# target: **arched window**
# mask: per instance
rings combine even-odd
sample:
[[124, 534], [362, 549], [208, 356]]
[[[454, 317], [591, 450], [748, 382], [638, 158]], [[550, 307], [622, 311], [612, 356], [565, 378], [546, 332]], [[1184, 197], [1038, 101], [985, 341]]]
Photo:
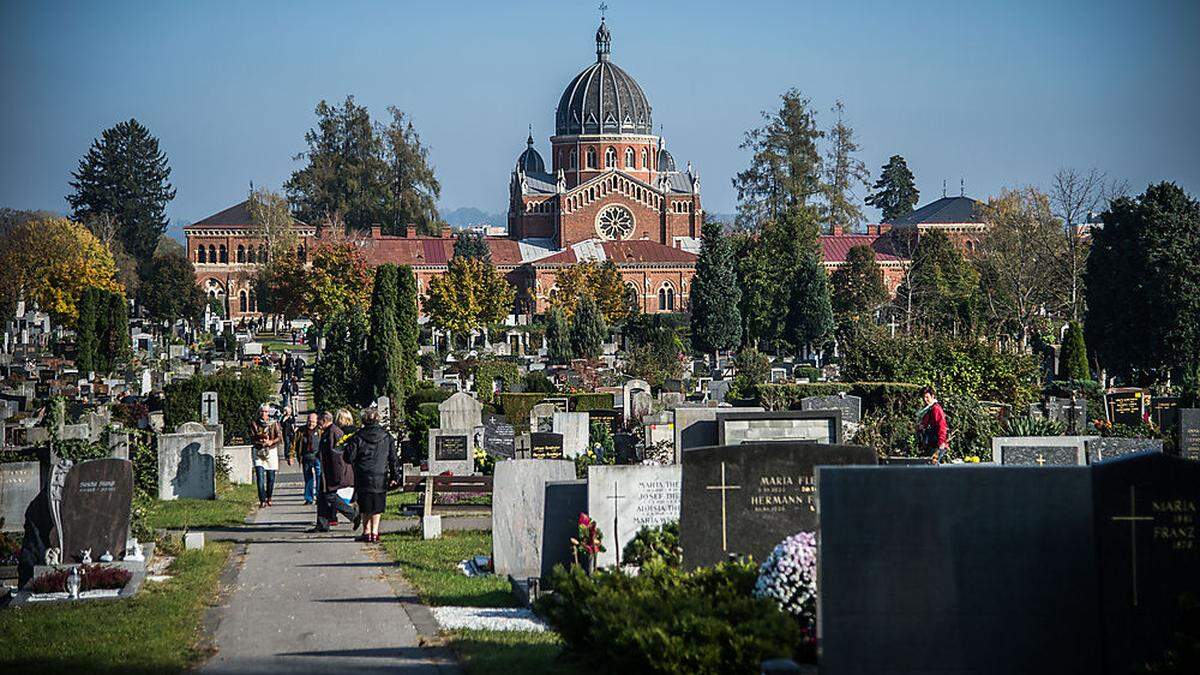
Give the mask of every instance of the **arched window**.
[[248, 311], [247, 293], [244, 289], [239, 292], [239, 311], [244, 313]]
[[592, 169], [597, 168], [597, 156], [594, 148], [590, 146], [587, 150], [586, 161], [587, 159], [587, 168]]
[[578, 169], [578, 152], [576, 148], [571, 148], [569, 156], [569, 167], [572, 169]]
[[245, 263], [246, 261], [245, 249], [244, 245], [239, 244], [237, 248], [236, 259], [238, 263]]
[[253, 246], [247, 248], [247, 262], [252, 264], [257, 262], [257, 257], [255, 249]]
[[210, 263], [218, 263], [218, 258], [215, 246], [211, 245], [208, 248], [208, 258]]
[[196, 258], [197, 263], [206, 263], [206, 248], [202, 245], [197, 247], [197, 251]]
[[617, 160], [617, 154], [615, 148], [611, 147], [606, 149], [605, 156], [605, 168], [616, 168]]
[[659, 290], [658, 294], [659, 306], [659, 311], [674, 311], [675, 307], [675, 295], [673, 287], [668, 284], [664, 284]]
[[228, 263], [228, 255], [226, 245], [222, 244], [219, 249], [220, 257], [220, 263]]
[[625, 152], [625, 167], [631, 169], [636, 168], [636, 160], [635, 151], [631, 148], [627, 148]]
[[257, 312], [257, 300], [256, 291], [253, 289], [251, 289], [249, 295], [249, 306], [251, 312]]
[[306, 254], [304, 246], [300, 245], [297, 249], [297, 258], [299, 262], [304, 263], [306, 259]]
[[642, 165], [644, 169], [649, 169], [650, 167], [648, 160], [648, 152], [645, 148], [642, 151]]

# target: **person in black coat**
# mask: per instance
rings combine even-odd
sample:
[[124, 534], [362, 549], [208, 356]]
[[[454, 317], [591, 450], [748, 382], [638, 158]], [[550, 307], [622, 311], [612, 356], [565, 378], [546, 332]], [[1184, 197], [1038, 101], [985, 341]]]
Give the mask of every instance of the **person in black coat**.
[[333, 414], [324, 411], [320, 417], [321, 436], [319, 441], [318, 458], [320, 464], [319, 493], [317, 497], [317, 513], [316, 526], [309, 532], [326, 532], [335, 521], [337, 513], [341, 513], [353, 521], [355, 530], [360, 525], [361, 513], [340, 496], [337, 491], [353, 486], [354, 481], [352, 469], [343, 459], [339, 444], [343, 436], [343, 431], [333, 423]]
[[400, 470], [394, 438], [380, 425], [380, 415], [376, 408], [368, 408], [361, 413], [362, 427], [343, 446], [343, 460], [353, 467], [356, 500], [363, 519], [364, 532], [360, 540], [370, 542], [379, 542], [379, 523], [386, 504], [386, 495], [388, 488], [396, 484], [400, 475]]

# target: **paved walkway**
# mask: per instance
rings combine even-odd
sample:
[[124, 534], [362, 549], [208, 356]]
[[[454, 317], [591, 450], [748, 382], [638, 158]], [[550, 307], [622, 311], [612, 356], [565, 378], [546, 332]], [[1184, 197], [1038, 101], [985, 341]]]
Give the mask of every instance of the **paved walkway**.
[[346, 522], [328, 534], [314, 535], [303, 532], [314, 524], [314, 507], [303, 505], [300, 469], [281, 464], [273, 507], [257, 511], [250, 525], [220, 537], [244, 541], [235, 581], [212, 617], [218, 622], [213, 636], [217, 652], [201, 670], [211, 673], [247, 673], [286, 672], [359, 674], [380, 672], [459, 673], [456, 663], [444, 648], [421, 646], [420, 634], [436, 634], [429, 611], [419, 605], [394, 565], [379, 547], [355, 542]]

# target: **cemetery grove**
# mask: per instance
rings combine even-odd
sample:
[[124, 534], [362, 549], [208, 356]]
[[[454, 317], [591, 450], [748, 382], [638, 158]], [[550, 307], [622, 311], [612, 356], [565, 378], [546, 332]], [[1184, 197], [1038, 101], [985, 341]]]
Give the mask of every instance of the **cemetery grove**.
[[[27, 205], [50, 183], [45, 210], [0, 209], [0, 672], [443, 673], [1200, 674], [1200, 203], [1194, 173], [1145, 179], [1163, 138], [1195, 129], [1129, 131], [1140, 150], [1127, 166], [1072, 168], [1055, 156], [1012, 164], [967, 151], [979, 126], [955, 127], [944, 102], [854, 98], [849, 82], [799, 88], [814, 59], [803, 39], [747, 44], [701, 36], [717, 11], [675, 3], [598, 10], [543, 6], [554, 18], [558, 53], [530, 58], [498, 9], [361, 5], [346, 31], [404, 30], [387, 52], [427, 65], [338, 61], [359, 58], [329, 36], [287, 45], [293, 34], [351, 19], [299, 2], [214, 50], [253, 48], [255, 99], [304, 103], [303, 124], [288, 116], [235, 127], [251, 152], [281, 155], [266, 165], [222, 154], [227, 124], [158, 105], [174, 84], [146, 82], [111, 118], [107, 108], [73, 99], [88, 114], [47, 121], [70, 129], [71, 164], [28, 174], [6, 166], [4, 183], [23, 184], [12, 203]], [[493, 65], [522, 82], [478, 90], [477, 106], [495, 119], [460, 126], [448, 138], [451, 104], [405, 102], [443, 89], [406, 89], [388, 99], [344, 89], [368, 79], [442, 85], [442, 75], [465, 58], [485, 81]], [[481, 222], [449, 222], [457, 157], [426, 139], [473, 144], [470, 162], [503, 167], [506, 211]], [[205, 59], [181, 45], [164, 58], [179, 82], [223, 107], [254, 108], [226, 56]], [[987, 196], [918, 191], [916, 171], [1008, 171]], [[6, 7], [6, 53], [38, 52], [33, 30], [45, 9]], [[38, 108], [61, 66], [9, 68], [13, 95]], [[649, 84], [680, 92], [680, 78], [712, 109], [652, 108]], [[709, 91], [711, 79], [770, 78], [763, 103]], [[232, 174], [221, 199], [178, 228], [183, 201], [213, 198], [201, 173]], [[532, 95], [537, 117], [491, 145], [498, 120]], [[129, 24], [102, 39], [118, 60], [137, 36], [127, 7], [105, 9]], [[216, 2], [186, 9], [197, 21], [255, 22]], [[697, 75], [689, 52], [717, 50], [738, 68]], [[433, 47], [407, 26], [454, 21], [455, 39]], [[1154, 20], [1196, 27], [1200, 11], [1144, 7]], [[755, 65], [761, 54], [804, 55], [805, 71]], [[988, 134], [1019, 144], [1028, 130], [990, 116]], [[719, 163], [737, 147], [736, 168], [701, 174], [683, 153]], [[686, 11], [700, 33], [684, 42], [661, 33]], [[960, 78], [946, 53], [922, 65], [939, 79]], [[174, 40], [208, 39], [169, 13]], [[766, 30], [778, 8], [738, 7]], [[961, 152], [934, 154], [918, 146], [939, 136]], [[1150, 100], [1156, 107], [1195, 110], [1193, 99]], [[163, 16], [138, 16], [142, 30], [166, 31]], [[114, 75], [97, 83], [126, 91], [132, 82]], [[1047, 161], [1060, 167], [1053, 176], [1026, 175]], [[0, 112], [0, 134], [24, 127]], [[711, 116], [746, 121], [728, 132]], [[850, 12], [865, 23], [867, 10], [787, 9]]]

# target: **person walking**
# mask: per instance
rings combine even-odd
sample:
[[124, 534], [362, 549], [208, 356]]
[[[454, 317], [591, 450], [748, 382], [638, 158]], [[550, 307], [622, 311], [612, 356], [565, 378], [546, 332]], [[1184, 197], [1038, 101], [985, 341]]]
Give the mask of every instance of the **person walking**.
[[361, 520], [358, 510], [349, 504], [338, 492], [347, 488], [352, 488], [354, 483], [353, 468], [344, 461], [339, 445], [344, 434], [340, 428], [334, 424], [334, 417], [330, 412], [323, 412], [320, 418], [321, 433], [318, 456], [321, 465], [320, 474], [320, 488], [317, 500], [317, 513], [316, 526], [309, 532], [327, 532], [331, 524], [335, 523], [336, 514], [341, 513], [353, 521], [355, 530], [359, 527]]
[[943, 408], [937, 399], [935, 389], [930, 386], [926, 386], [921, 389], [925, 407], [920, 411], [917, 432], [918, 445], [922, 452], [930, 454], [933, 464], [938, 464], [944, 461], [949, 450], [948, 445], [948, 424]]
[[250, 435], [253, 443], [255, 476], [261, 508], [270, 506], [278, 467], [279, 451], [283, 438], [281, 427], [271, 416], [271, 406], [264, 402], [260, 407], [260, 418], [251, 423]]
[[287, 461], [290, 467], [294, 458], [300, 462], [304, 479], [304, 505], [312, 505], [315, 501], [317, 489], [319, 485], [321, 467], [318, 457], [322, 432], [318, 424], [319, 420], [317, 413], [311, 411], [307, 416], [305, 426], [296, 432], [293, 441], [288, 450]]
[[377, 408], [366, 408], [361, 414], [362, 426], [356, 434], [343, 444], [343, 459], [353, 467], [354, 476], [355, 496], [363, 522], [364, 531], [359, 540], [366, 542], [379, 542], [379, 521], [385, 509], [387, 489], [396, 485], [400, 475], [399, 461], [397, 456], [395, 440], [380, 424], [380, 416]]

